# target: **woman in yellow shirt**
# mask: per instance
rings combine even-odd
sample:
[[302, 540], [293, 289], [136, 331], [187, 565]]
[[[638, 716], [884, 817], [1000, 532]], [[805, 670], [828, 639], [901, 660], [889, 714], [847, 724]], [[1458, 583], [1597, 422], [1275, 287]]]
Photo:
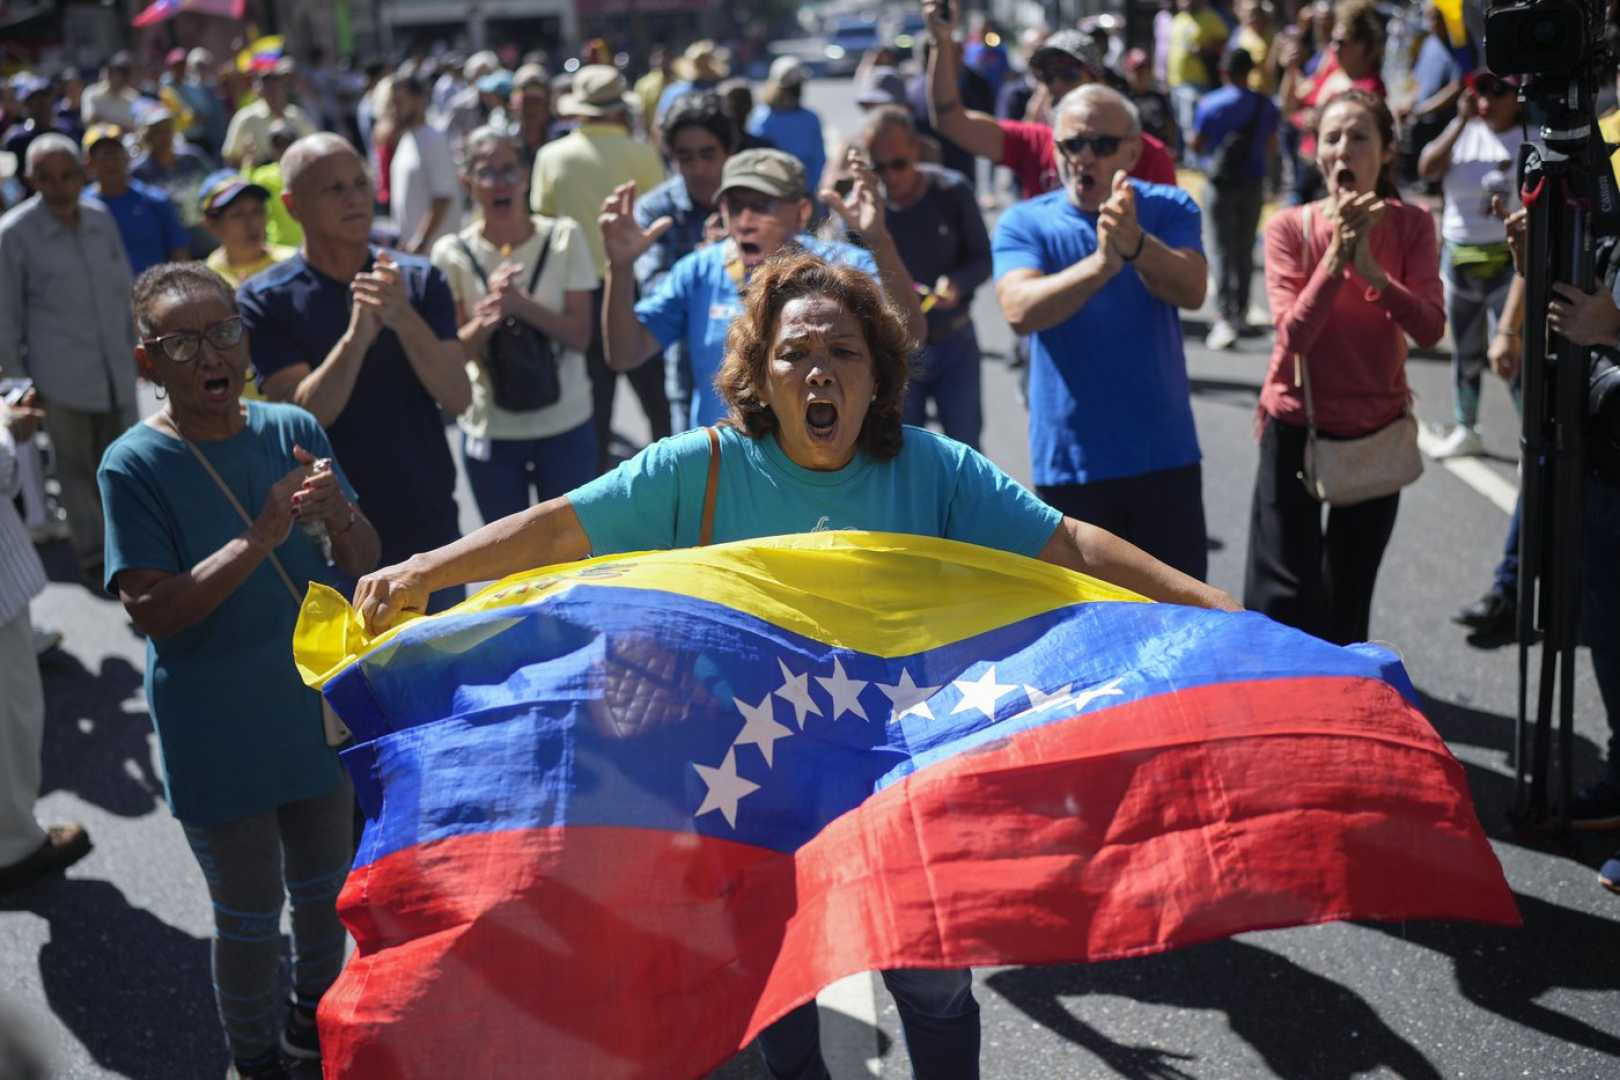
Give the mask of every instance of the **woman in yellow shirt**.
[[[219, 245], [205, 260], [206, 265], [234, 287], [263, 270], [292, 256], [297, 251], [293, 247], [269, 244], [266, 233], [268, 190], [231, 170], [220, 170], [207, 177], [200, 190], [199, 201], [204, 223]], [[251, 400], [264, 400], [251, 373], [242, 390], [242, 397]]]

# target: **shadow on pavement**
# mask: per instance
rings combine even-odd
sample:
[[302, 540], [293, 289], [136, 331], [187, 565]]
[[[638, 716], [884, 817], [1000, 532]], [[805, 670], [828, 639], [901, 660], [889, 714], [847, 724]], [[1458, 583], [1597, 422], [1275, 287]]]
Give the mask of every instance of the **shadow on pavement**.
[[1194, 397], [1240, 408], [1246, 412], [1253, 412], [1257, 405], [1262, 385], [1258, 381], [1235, 380], [1206, 377], [1189, 377], [1189, 393]]
[[1013, 969], [991, 975], [985, 982], [1033, 1020], [1085, 1050], [1126, 1080], [1191, 1080], [1197, 1074], [1182, 1066], [1197, 1056], [1171, 1048], [1121, 1043], [1084, 1021], [1061, 999], [1090, 995], [1116, 995], [1147, 1004], [1224, 1013], [1231, 1029], [1263, 1058], [1272, 1076], [1346, 1080], [1372, 1072], [1389, 1073], [1411, 1080], [1441, 1080], [1441, 1074], [1421, 1051], [1392, 1030], [1366, 1001], [1348, 989], [1269, 950], [1233, 939], [1147, 957], [1074, 966]]
[[[875, 1047], [874, 1054], [880, 1058], [888, 1056], [892, 1040], [884, 1032], [861, 1020], [836, 1010], [823, 1007], [818, 1010], [823, 1047], [834, 1046], [847, 1047], [852, 1046]], [[769, 1080], [769, 1075], [755, 1045], [751, 1043], [740, 1054], [707, 1076], [706, 1080]]]
[[137, 817], [154, 811], [161, 798], [162, 784], [153, 761], [150, 720], [143, 705], [138, 711], [126, 712], [122, 704], [141, 690], [143, 674], [121, 656], [105, 657], [99, 673], [90, 672], [74, 655], [58, 649], [42, 667], [47, 710], [42, 753], [43, 774], [42, 793], [64, 789], [118, 816]]
[[168, 925], [145, 910], [132, 907], [115, 885], [99, 879], [57, 879], [0, 903], [0, 911], [28, 911], [48, 921], [50, 936], [38, 955], [39, 978], [50, 1010], [101, 1067], [132, 1080], [174, 1080], [179, 1077], [222, 1077], [228, 1064], [211, 991], [209, 943]]

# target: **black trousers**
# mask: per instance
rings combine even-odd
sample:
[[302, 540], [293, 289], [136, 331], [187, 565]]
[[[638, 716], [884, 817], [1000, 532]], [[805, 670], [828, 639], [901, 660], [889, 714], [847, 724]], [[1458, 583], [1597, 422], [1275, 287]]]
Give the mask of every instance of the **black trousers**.
[[1352, 506], [1328, 508], [1309, 494], [1300, 480], [1307, 430], [1274, 420], [1267, 421], [1260, 443], [1260, 459], [1252, 500], [1243, 606], [1334, 643], [1345, 644], [1368, 640], [1373, 589], [1378, 569], [1394, 527], [1399, 501], [1399, 492]]
[[1163, 562], [1202, 581], [1207, 575], [1208, 546], [1201, 487], [1201, 464], [1195, 464], [1136, 476], [1077, 485], [1038, 486], [1036, 492], [1043, 501], [1067, 516], [1110, 531]]
[[[619, 374], [607, 367], [601, 327], [605, 290], [599, 286], [593, 293], [592, 322], [592, 344], [586, 352], [587, 370], [592, 385], [593, 422], [597, 439], [599, 468], [605, 470], [610, 464], [608, 453], [610, 444], [613, 403]], [[670, 410], [666, 392], [663, 354], [659, 353], [645, 363], [625, 374], [648, 420], [652, 439], [656, 441], [672, 434]]]

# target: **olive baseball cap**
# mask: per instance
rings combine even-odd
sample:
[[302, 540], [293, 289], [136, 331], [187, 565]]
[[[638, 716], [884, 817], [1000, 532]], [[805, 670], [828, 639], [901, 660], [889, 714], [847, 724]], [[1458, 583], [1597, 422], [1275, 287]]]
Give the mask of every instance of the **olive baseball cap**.
[[801, 162], [791, 154], [775, 149], [750, 149], [735, 154], [727, 159], [723, 168], [720, 186], [722, 192], [731, 188], [742, 188], [759, 192], [775, 198], [790, 199], [804, 198], [808, 194], [806, 172]]

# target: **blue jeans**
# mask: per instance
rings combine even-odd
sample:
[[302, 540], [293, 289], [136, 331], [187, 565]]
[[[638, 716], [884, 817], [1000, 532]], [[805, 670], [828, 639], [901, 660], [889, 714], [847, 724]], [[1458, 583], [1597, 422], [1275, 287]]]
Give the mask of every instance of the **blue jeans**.
[[944, 435], [978, 450], [982, 423], [981, 355], [973, 324], [969, 322], [955, 333], [926, 346], [915, 363], [902, 410], [903, 423], [915, 426], [925, 426], [928, 400], [932, 398]]
[[592, 421], [587, 421], [573, 429], [548, 437], [529, 439], [488, 439], [486, 459], [474, 458], [475, 441], [463, 436], [464, 465], [481, 516], [487, 524], [568, 492], [594, 478], [597, 464], [597, 445]]
[[1487, 348], [1503, 308], [1514, 274], [1511, 262], [1504, 263], [1493, 275], [1481, 276], [1452, 263], [1453, 245], [1448, 242], [1442, 248], [1441, 271], [1448, 320], [1454, 339], [1452, 362], [1455, 420], [1464, 426], [1473, 427], [1477, 424], [1482, 376], [1488, 364]]
[[[969, 969], [897, 969], [880, 972], [897, 1004], [915, 1080], [977, 1080], [979, 1073], [980, 1027], [979, 1007], [972, 993], [972, 977]], [[816, 1003], [810, 1000], [758, 1034], [757, 1042], [768, 1071], [777, 1080], [828, 1080], [829, 1075], [819, 1047], [819, 1020]]]

